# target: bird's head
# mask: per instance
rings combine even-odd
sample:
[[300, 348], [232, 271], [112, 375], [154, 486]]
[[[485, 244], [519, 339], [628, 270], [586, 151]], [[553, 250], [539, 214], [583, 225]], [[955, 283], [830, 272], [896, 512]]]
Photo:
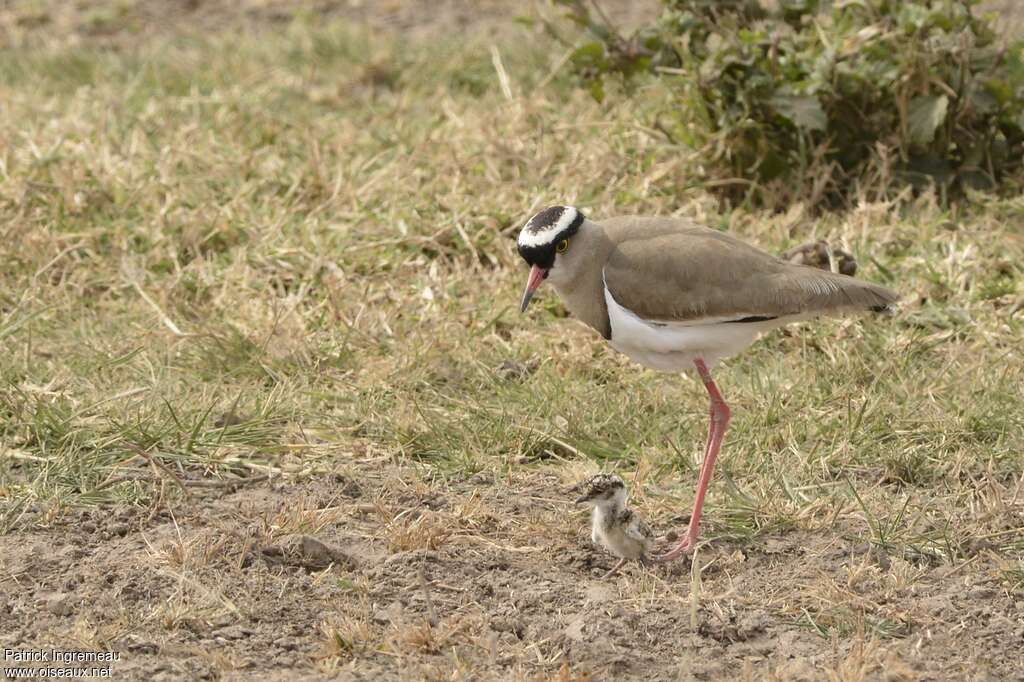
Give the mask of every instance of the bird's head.
[[613, 474], [598, 474], [582, 484], [585, 493], [575, 500], [575, 504], [584, 504], [591, 507], [611, 505], [620, 506], [624, 504], [626, 499], [626, 492], [625, 485], [621, 478]]
[[518, 252], [531, 268], [521, 303], [521, 311], [525, 311], [535, 291], [546, 278], [553, 276], [557, 287], [559, 281], [568, 281], [575, 258], [572, 249], [573, 238], [585, 221], [585, 216], [576, 208], [569, 206], [551, 206], [535, 214], [526, 224], [520, 232], [517, 241]]

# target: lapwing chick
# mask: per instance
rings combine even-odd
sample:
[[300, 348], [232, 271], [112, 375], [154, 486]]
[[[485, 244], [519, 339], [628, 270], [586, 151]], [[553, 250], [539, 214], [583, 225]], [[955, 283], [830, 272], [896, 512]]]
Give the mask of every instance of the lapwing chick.
[[616, 573], [627, 560], [637, 560], [646, 564], [647, 556], [654, 544], [655, 539], [648, 526], [631, 510], [626, 507], [627, 494], [624, 482], [617, 475], [601, 474], [590, 478], [584, 485], [585, 491], [583, 495], [576, 499], [576, 504], [592, 506], [592, 527], [591, 538], [594, 544], [601, 546], [620, 558], [619, 562], [601, 578], [605, 579]]
[[678, 218], [626, 216], [594, 222], [572, 206], [551, 206], [531, 217], [516, 239], [519, 253], [531, 268], [520, 305], [523, 312], [544, 281], [551, 283], [571, 314], [601, 334], [612, 347], [643, 366], [668, 373], [695, 369], [710, 398], [710, 426], [688, 526], [677, 545], [660, 559], [671, 559], [696, 546], [705, 494], [732, 414], [710, 373], [717, 362], [741, 352], [765, 332], [793, 322], [824, 315], [890, 310], [898, 295], [883, 286], [776, 257], [727, 234]]

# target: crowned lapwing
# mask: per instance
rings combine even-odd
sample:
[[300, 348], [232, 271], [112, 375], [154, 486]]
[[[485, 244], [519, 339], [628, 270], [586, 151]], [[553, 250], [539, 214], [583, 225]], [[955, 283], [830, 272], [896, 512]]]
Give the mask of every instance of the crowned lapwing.
[[583, 484], [584, 494], [575, 500], [577, 504], [585, 504], [593, 508], [591, 538], [594, 544], [601, 546], [620, 558], [619, 562], [601, 578], [607, 578], [614, 574], [628, 560], [638, 560], [646, 563], [647, 556], [654, 544], [655, 539], [649, 527], [631, 510], [626, 507], [627, 494], [624, 482], [617, 476], [609, 474], [600, 474], [593, 477]]
[[826, 314], [888, 310], [899, 297], [883, 286], [780, 259], [730, 236], [683, 219], [627, 216], [593, 222], [572, 206], [552, 206], [532, 216], [518, 236], [518, 252], [531, 267], [520, 308], [524, 311], [541, 282], [550, 281], [572, 315], [599, 332], [616, 349], [640, 364], [659, 371], [696, 370], [710, 396], [710, 426], [688, 529], [676, 546], [661, 558], [672, 558], [694, 546], [698, 538], [702, 504], [731, 414], [709, 371], [720, 360], [742, 351], [763, 333], [788, 323]]

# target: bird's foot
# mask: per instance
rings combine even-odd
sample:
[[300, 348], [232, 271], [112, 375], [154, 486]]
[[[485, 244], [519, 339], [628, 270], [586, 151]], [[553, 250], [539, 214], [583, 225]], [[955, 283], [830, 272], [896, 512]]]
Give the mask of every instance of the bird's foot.
[[692, 537], [691, 533], [688, 531], [682, 538], [677, 545], [667, 552], [656, 557], [655, 560], [660, 562], [669, 561], [674, 559], [693, 548], [696, 544], [696, 539]]

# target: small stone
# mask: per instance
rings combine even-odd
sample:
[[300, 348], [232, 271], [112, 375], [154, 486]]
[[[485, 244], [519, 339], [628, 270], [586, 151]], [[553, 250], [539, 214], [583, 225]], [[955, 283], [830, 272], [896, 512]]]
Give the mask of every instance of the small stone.
[[217, 629], [227, 627], [232, 624], [232, 617], [226, 614], [224, 614], [213, 619], [210, 623], [210, 625]]
[[279, 648], [285, 651], [291, 651], [296, 649], [296, 644], [295, 640], [289, 637], [281, 637], [275, 640], [274, 639], [274, 644]]
[[385, 608], [378, 608], [374, 610], [372, 617], [374, 621], [379, 624], [389, 624], [401, 622], [402, 620], [404, 608], [401, 602], [395, 600]]
[[62, 616], [69, 616], [73, 611], [73, 606], [69, 595], [62, 593], [52, 593], [44, 597], [43, 600], [46, 610], [55, 615]]
[[580, 642], [584, 640], [584, 634], [585, 620], [582, 618], [576, 618], [566, 626], [564, 633], [567, 638], [573, 641]]
[[968, 590], [967, 596], [973, 600], [986, 600], [996, 595], [996, 591], [988, 587], [980, 585], [975, 585]]
[[503, 633], [510, 633], [519, 640], [523, 639], [526, 630], [520, 621], [514, 619], [498, 618], [491, 621], [490, 625], [490, 629], [496, 632]]
[[117, 522], [112, 524], [107, 529], [110, 536], [122, 537], [128, 534], [130, 529], [127, 523]]
[[521, 363], [511, 359], [503, 361], [494, 371], [496, 375], [503, 380], [523, 380], [530, 376], [539, 366], [539, 360], [532, 359], [525, 363]]
[[610, 587], [602, 583], [598, 583], [589, 586], [586, 590], [586, 600], [592, 604], [598, 604], [610, 602], [615, 598], [615, 594]]
[[766, 631], [770, 625], [768, 617], [763, 612], [750, 613], [740, 618], [737, 628], [738, 633], [745, 639], [748, 639], [755, 634]]
[[136, 636], [132, 635], [119, 641], [118, 647], [125, 649], [135, 654], [146, 655], [158, 654], [161, 651], [159, 645], [153, 642], [138, 639]]
[[347, 567], [351, 567], [355, 565], [354, 559], [341, 549], [327, 544], [314, 537], [307, 535], [288, 537], [278, 545], [267, 546], [262, 549], [262, 553], [265, 557], [295, 566], [300, 566], [309, 570], [323, 570], [332, 565]]
[[239, 625], [232, 625], [220, 629], [217, 633], [220, 636], [230, 640], [239, 640], [245, 638], [251, 632]]

